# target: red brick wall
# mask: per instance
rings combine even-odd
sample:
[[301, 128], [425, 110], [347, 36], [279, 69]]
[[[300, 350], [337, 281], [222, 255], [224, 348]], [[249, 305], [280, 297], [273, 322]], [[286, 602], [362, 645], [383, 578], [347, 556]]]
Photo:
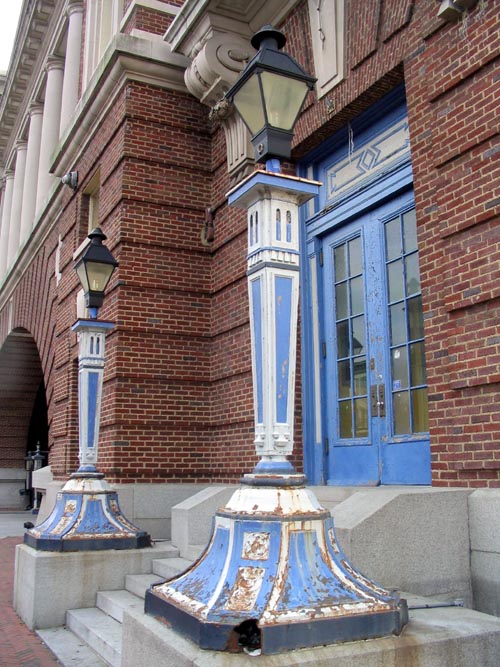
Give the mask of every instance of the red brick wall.
[[467, 24], [445, 25], [428, 36], [419, 52], [407, 60], [406, 75], [420, 240], [420, 257], [424, 300], [426, 345], [429, 381], [433, 478], [436, 485], [500, 486], [500, 417], [496, 408], [500, 397], [499, 277], [500, 237], [498, 230], [500, 203], [499, 121], [496, 106], [500, 76], [498, 53], [498, 16], [492, 2], [471, 12]]
[[124, 32], [129, 33], [134, 29], [146, 31], [158, 35], [163, 35], [175, 17], [171, 15], [144, 7], [136, 6], [132, 12], [129, 19], [124, 27]]
[[[437, 4], [431, 0], [416, 3], [388, 0], [354, 1], [347, 3], [347, 63], [345, 80], [324, 99], [315, 103], [312, 94], [297, 127], [294, 155], [300, 158], [404, 78], [407, 94], [424, 300], [433, 480], [434, 485], [500, 486], [500, 417], [495, 408], [499, 400], [500, 337], [497, 332], [499, 317], [499, 247], [498, 220], [500, 204], [499, 124], [496, 104], [500, 74], [498, 54], [498, 16], [492, 3], [479, 3], [464, 22], [448, 25], [437, 18]], [[306, 5], [302, 4], [291, 14], [283, 28], [289, 39], [288, 50], [311, 72], [311, 54], [302, 37], [307, 23]], [[328, 114], [327, 99], [336, 112]]]
[[[86, 233], [86, 203], [82, 193], [98, 167], [101, 175], [100, 221], [119, 264], [100, 315], [117, 323], [108, 338], [99, 465], [111, 481], [233, 481], [254, 465], [252, 389], [246, 277], [246, 221], [244, 212], [226, 207], [225, 194], [229, 188], [223, 131], [208, 124], [208, 110], [187, 94], [171, 93], [140, 83], [127, 83], [77, 166], [81, 186], [75, 194], [67, 188], [59, 218], [14, 293], [13, 325], [28, 330], [36, 342], [47, 388], [52, 466], [61, 478], [76, 467], [77, 441], [76, 336], [69, 331], [76, 315], [77, 282], [71, 257]], [[436, 0], [351, 0], [347, 3], [346, 78], [319, 102], [312, 93], [296, 130], [294, 159], [302, 157], [403, 80], [407, 91], [423, 288], [434, 484], [444, 485], [498, 486], [500, 465], [499, 370], [500, 355], [498, 266], [500, 239], [497, 232], [500, 201], [498, 115], [494, 106], [498, 81], [498, 18], [492, 3], [482, 3], [470, 14], [467, 29], [438, 21]], [[313, 63], [306, 3], [302, 1], [284, 22], [289, 51], [312, 73]], [[212, 208], [215, 222], [215, 240], [208, 246], [202, 238], [207, 206]], [[300, 401], [297, 397], [295, 464], [301, 466]], [[149, 15], [136, 13], [134, 27], [156, 31]], [[8, 333], [8, 312], [0, 312], [0, 347]], [[62, 241], [60, 262], [61, 282], [55, 284], [55, 261], [59, 237]]]

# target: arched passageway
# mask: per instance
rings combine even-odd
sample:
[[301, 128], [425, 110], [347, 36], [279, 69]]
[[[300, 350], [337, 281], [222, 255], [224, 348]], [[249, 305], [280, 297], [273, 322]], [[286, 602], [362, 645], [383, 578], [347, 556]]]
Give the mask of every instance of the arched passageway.
[[0, 351], [0, 508], [24, 508], [27, 504], [26, 498], [20, 493], [25, 487], [25, 457], [29, 451], [34, 451], [38, 442], [42, 451], [47, 451], [48, 434], [47, 411], [43, 374], [38, 350], [34, 340], [30, 333], [23, 329], [15, 329], [7, 338]]

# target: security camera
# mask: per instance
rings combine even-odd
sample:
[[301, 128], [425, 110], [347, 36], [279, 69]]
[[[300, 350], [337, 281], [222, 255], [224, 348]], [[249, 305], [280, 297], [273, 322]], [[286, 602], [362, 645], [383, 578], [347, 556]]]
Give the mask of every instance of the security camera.
[[61, 179], [62, 184], [66, 185], [70, 187], [74, 190], [76, 190], [78, 183], [78, 172], [76, 171], [71, 171], [64, 175]]

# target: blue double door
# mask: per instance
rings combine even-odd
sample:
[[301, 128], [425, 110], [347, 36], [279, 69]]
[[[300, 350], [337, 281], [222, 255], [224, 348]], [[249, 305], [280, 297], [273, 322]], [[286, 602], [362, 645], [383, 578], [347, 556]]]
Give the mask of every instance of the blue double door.
[[320, 290], [322, 297], [323, 418], [325, 438], [324, 476], [330, 485], [427, 484], [431, 482], [423, 318], [417, 242], [415, 210], [411, 194], [398, 197], [324, 235], [321, 240]]

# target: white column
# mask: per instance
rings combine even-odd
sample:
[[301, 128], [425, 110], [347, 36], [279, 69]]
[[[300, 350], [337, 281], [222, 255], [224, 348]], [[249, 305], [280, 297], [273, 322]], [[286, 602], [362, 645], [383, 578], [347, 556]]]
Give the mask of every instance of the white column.
[[10, 230], [9, 235], [7, 264], [10, 267], [19, 249], [22, 208], [23, 195], [27, 148], [27, 143], [24, 141], [16, 143], [16, 161], [12, 202], [12, 206], [10, 220]]
[[0, 234], [0, 281], [4, 277], [7, 268], [8, 248], [10, 228], [10, 221], [12, 205], [12, 200], [14, 181], [14, 172], [6, 172], [5, 177], [5, 183], [3, 199], [2, 222]]
[[69, 21], [64, 69], [64, 76], [62, 94], [60, 126], [59, 136], [61, 136], [67, 127], [76, 107], [78, 100], [82, 35], [82, 29], [83, 7], [81, 0], [69, 0], [67, 10]]
[[1, 179], [0, 184], [0, 239], [1, 237], [2, 221], [3, 211], [5, 196], [5, 179]]
[[45, 201], [55, 178], [49, 172], [52, 154], [59, 140], [59, 133], [63, 76], [63, 60], [55, 56], [50, 56], [46, 64], [47, 76], [41, 138], [39, 170], [37, 189], [36, 210], [40, 211], [42, 205]]
[[27, 238], [33, 225], [36, 211], [37, 186], [40, 154], [41, 137], [43, 114], [43, 107], [40, 105], [32, 105], [29, 110], [30, 116], [30, 120], [26, 160], [26, 166], [22, 207], [21, 224], [21, 232], [20, 237], [21, 243]]
[[[3, 213], [5, 202], [5, 194], [6, 196], [5, 187], [5, 178], [2, 178], [0, 182], [0, 198], [1, 196], [0, 203], [0, 244], [2, 239], [2, 234], [3, 222], [2, 224], [3, 217]], [[0, 284], [2, 280], [2, 275], [0, 272]], [[0, 257], [1, 255], [1, 246], [0, 248]]]

